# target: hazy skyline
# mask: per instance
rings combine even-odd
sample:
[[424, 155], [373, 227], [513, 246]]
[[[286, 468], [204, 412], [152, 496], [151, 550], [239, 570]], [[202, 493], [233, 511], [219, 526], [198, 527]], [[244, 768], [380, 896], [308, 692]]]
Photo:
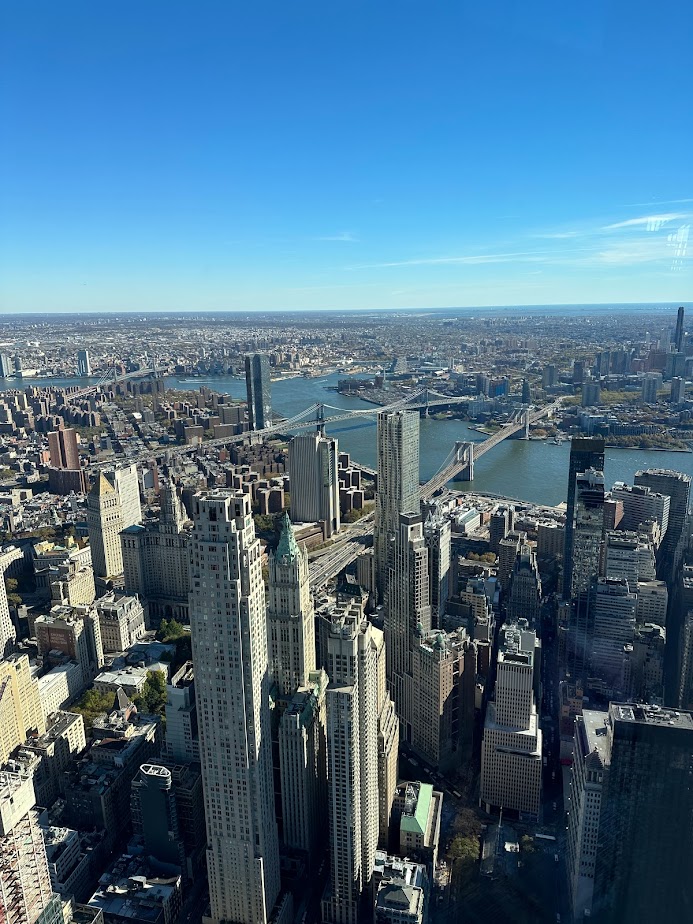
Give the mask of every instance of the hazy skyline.
[[693, 10], [684, 6], [670, 16], [648, 2], [594, 2], [589, 9], [560, 9], [545, 0], [525, 6], [506, 0], [432, 5], [351, 3], [340, 7], [269, 2], [260, 9], [222, 2], [97, 5], [81, 1], [59, 6], [43, 1], [6, 9], [0, 49], [0, 112], [6, 141], [0, 147], [0, 312], [32, 311], [365, 309], [599, 303], [685, 302], [693, 281], [690, 234], [693, 207], [690, 102], [693, 81], [688, 44], [693, 30]]

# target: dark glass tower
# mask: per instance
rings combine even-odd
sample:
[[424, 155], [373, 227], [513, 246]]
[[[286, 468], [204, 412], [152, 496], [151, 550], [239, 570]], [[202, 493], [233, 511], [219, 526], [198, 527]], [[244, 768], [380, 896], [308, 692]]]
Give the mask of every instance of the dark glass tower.
[[595, 836], [597, 843], [594, 896], [592, 914], [601, 924], [650, 924], [655, 921], [668, 922], [693, 920], [693, 884], [690, 873], [693, 856], [693, 720], [691, 713], [666, 710], [654, 706], [611, 703], [605, 726], [606, 743], [601, 811]]
[[575, 511], [576, 477], [578, 473], [583, 473], [588, 469], [593, 468], [598, 471], [604, 471], [604, 440], [600, 438], [574, 438], [571, 444], [568, 485], [564, 551], [563, 592], [564, 599], [569, 599], [571, 593], [573, 557], [573, 527]]
[[272, 416], [270, 374], [269, 358], [267, 354], [255, 353], [245, 355], [245, 367], [248, 411], [251, 431], [263, 429], [271, 424]]
[[675, 334], [675, 347], [677, 352], [681, 352], [683, 339], [684, 327], [684, 307], [682, 306], [678, 308], [677, 319]]

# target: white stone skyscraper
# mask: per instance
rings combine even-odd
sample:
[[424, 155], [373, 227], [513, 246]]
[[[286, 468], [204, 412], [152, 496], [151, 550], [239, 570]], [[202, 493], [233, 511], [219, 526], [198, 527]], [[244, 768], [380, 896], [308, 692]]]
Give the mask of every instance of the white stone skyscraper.
[[315, 626], [313, 605], [310, 591], [307, 552], [298, 546], [288, 517], [285, 513], [280, 539], [275, 553], [270, 553], [267, 610], [267, 628], [270, 678], [276, 685], [280, 696], [292, 696], [295, 691], [308, 683], [309, 673], [315, 670]]
[[382, 633], [366, 620], [361, 606], [353, 600], [333, 616], [327, 635], [327, 669], [330, 679], [326, 694], [328, 773], [328, 806], [331, 866], [330, 878], [322, 903], [323, 920], [332, 924], [357, 924], [361, 904], [372, 875], [380, 828], [379, 781], [379, 673], [384, 642]]
[[403, 513], [419, 514], [420, 504], [419, 465], [419, 419], [417, 411], [397, 411], [377, 414], [377, 483], [375, 533], [376, 576], [378, 596], [381, 601], [387, 599], [388, 568], [391, 562], [392, 544], [399, 528], [399, 516]]
[[207, 859], [212, 922], [242, 924], [264, 924], [272, 919], [284, 920], [285, 903], [276, 908], [280, 892], [280, 873], [278, 841], [273, 795], [270, 713], [270, 681], [268, 667], [266, 613], [260, 543], [255, 534], [249, 496], [241, 492], [217, 490], [195, 494], [190, 566], [190, 617], [208, 846]]
[[338, 465], [338, 441], [316, 432], [295, 436], [289, 444], [289, 470], [291, 489], [291, 517], [296, 522], [324, 522], [326, 539], [340, 528], [340, 511]]

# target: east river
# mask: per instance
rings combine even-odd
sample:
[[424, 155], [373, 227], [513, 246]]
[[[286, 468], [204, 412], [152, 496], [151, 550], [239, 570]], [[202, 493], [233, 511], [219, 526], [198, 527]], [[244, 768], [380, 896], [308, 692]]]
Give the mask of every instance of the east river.
[[[568, 440], [559, 445], [540, 441], [508, 439], [483, 456], [476, 464], [473, 483], [455, 483], [456, 488], [553, 505], [566, 499], [570, 444]], [[339, 409], [367, 409], [370, 405], [357, 398], [344, 396], [330, 389], [344, 375], [336, 374], [318, 378], [294, 377], [272, 383], [273, 410], [289, 418], [318, 401]], [[659, 467], [684, 472], [693, 477], [693, 453], [607, 448], [605, 460], [605, 477], [608, 488], [616, 481], [632, 483], [635, 472], [642, 468]], [[421, 419], [420, 436], [420, 476], [425, 481], [437, 472], [456, 440], [483, 440], [484, 436], [458, 420], [437, 420]], [[376, 468], [375, 419], [374, 415], [363, 420], [342, 421], [326, 429], [329, 434], [338, 437], [341, 450], [350, 453], [354, 459], [370, 467]], [[193, 391], [203, 385], [245, 400], [245, 380], [233, 377], [192, 378], [181, 381], [169, 376], [166, 383], [170, 389]], [[10, 387], [83, 385], [90, 380], [72, 378], [25, 379]], [[339, 411], [326, 409], [326, 417]]]

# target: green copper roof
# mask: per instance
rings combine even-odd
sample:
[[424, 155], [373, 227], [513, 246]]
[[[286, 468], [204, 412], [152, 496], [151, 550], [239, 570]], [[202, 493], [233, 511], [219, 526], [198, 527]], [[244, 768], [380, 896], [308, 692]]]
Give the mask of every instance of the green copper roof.
[[279, 559], [287, 557], [293, 560], [298, 555], [299, 549], [288, 514], [285, 511], [282, 525], [281, 534], [277, 548], [276, 555]]
[[403, 831], [419, 835], [425, 835], [426, 828], [433, 791], [433, 786], [429, 784], [420, 783], [416, 808], [413, 815], [408, 815], [402, 814], [399, 828]]

